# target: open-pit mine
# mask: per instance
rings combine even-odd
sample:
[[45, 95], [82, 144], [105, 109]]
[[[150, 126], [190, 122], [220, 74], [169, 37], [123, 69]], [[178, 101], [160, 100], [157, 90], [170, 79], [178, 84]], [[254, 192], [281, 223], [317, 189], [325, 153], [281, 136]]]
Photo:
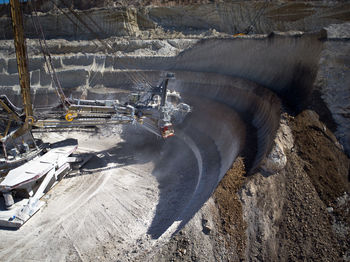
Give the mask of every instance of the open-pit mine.
[[[0, 5], [0, 130], [4, 166], [0, 179], [0, 261], [350, 261], [350, 159], [350, 4], [340, 1], [327, 2], [311, 1], [129, 1], [28, 1], [21, 3], [27, 62], [29, 99], [25, 99], [22, 72], [14, 21], [16, 14], [11, 8], [19, 0]], [[38, 154], [20, 162], [21, 153], [40, 149]], [[23, 138], [25, 128], [31, 135], [33, 146]], [[53, 171], [41, 172], [49, 160]], [[15, 161], [16, 167], [8, 167]]]

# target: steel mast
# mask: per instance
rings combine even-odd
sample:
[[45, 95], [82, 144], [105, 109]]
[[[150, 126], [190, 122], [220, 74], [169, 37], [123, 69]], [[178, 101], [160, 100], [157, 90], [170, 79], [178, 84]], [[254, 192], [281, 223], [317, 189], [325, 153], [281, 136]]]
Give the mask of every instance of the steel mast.
[[33, 112], [31, 100], [30, 87], [30, 76], [28, 71], [27, 60], [27, 52], [25, 42], [22, 13], [21, 13], [19, 0], [10, 0], [11, 13], [12, 21], [14, 36], [14, 41], [16, 53], [19, 77], [22, 99], [24, 111], [26, 118], [24, 126], [24, 129], [30, 129], [30, 128], [29, 119], [33, 119]]

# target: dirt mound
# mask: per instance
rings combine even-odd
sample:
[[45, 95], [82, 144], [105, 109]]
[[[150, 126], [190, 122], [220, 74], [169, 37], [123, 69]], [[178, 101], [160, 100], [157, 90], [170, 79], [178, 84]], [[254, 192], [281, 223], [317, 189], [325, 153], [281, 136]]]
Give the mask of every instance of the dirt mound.
[[225, 236], [224, 241], [226, 249], [235, 249], [238, 257], [240, 260], [244, 259], [244, 255], [246, 240], [245, 229], [246, 231], [246, 222], [242, 218], [242, 205], [239, 199], [238, 191], [240, 190], [245, 180], [245, 166], [242, 157], [238, 157], [233, 164], [232, 168], [228, 170], [225, 176], [219, 184], [213, 196], [219, 211], [220, 217], [217, 226], [222, 235]]
[[243, 210], [243, 217], [247, 224], [247, 235], [245, 255], [247, 260], [258, 261], [266, 260], [273, 261], [340, 261], [349, 257], [348, 251], [349, 247], [349, 184], [347, 177], [349, 170], [349, 160], [342, 150], [334, 136], [319, 119], [315, 112], [307, 110], [294, 117], [283, 114], [287, 124], [291, 129], [294, 137], [294, 147], [290, 150], [285, 152], [288, 160], [285, 169], [272, 175], [258, 173], [249, 178], [241, 190], [241, 198]]
[[324, 203], [329, 206], [336, 200], [336, 198], [341, 196], [350, 189], [348, 181], [349, 160], [342, 150], [341, 146], [330, 130], [322, 123], [318, 121], [318, 116], [315, 112], [307, 110], [303, 112], [294, 119], [293, 124], [293, 133], [295, 137], [295, 149], [299, 157], [303, 160], [304, 166], [303, 168], [308, 175], [317, 192]]
[[314, 187], [320, 199], [325, 205], [330, 216], [325, 217], [325, 220], [318, 221], [319, 228], [324, 224], [331, 224], [333, 229], [330, 234], [318, 236], [324, 241], [325, 237], [329, 238], [333, 234], [335, 234], [337, 242], [335, 246], [339, 245], [340, 256], [349, 258], [350, 240], [350, 206], [349, 195], [350, 191], [349, 174], [350, 160], [344, 153], [341, 146], [332, 133], [323, 123], [318, 120], [318, 116], [315, 112], [307, 110], [303, 112], [295, 118], [292, 124], [295, 141], [295, 149], [298, 156], [302, 161], [299, 161]]

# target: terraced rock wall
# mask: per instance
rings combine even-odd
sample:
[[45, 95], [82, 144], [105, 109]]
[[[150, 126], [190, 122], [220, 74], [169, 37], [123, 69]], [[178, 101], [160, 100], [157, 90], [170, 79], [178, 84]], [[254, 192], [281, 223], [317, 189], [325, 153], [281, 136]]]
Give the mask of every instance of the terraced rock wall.
[[[52, 42], [50, 47], [53, 51], [53, 62], [62, 86], [70, 94], [81, 96], [82, 92], [89, 98], [104, 98], [107, 89], [108, 98], [122, 96], [123, 92], [142, 86], [142, 82], [156, 84], [159, 80], [160, 70], [167, 70], [175, 72], [178, 76], [176, 81], [171, 85], [182, 92], [205, 97], [226, 104], [242, 114], [248, 115], [248, 123], [258, 130], [258, 146], [259, 150], [254, 167], [258, 165], [271, 148], [271, 142], [278, 123], [278, 100], [264, 91], [265, 88], [286, 98], [292, 104], [302, 104], [307, 96], [312, 90], [312, 82], [316, 75], [318, 59], [321, 48], [320, 35], [300, 36], [281, 35], [268, 37], [264, 36], [245, 39], [208, 39], [195, 44], [195, 40], [184, 41], [182, 45], [176, 45], [169, 40], [165, 41], [154, 40], [148, 42], [149, 50], [157, 46], [156, 56], [137, 56], [129, 51], [122, 56], [111, 54], [90, 53], [91, 43], [82, 44], [77, 54], [73, 44], [66, 45], [63, 52], [57, 48], [56, 41]], [[46, 72], [43, 58], [35, 57], [29, 60], [33, 98], [37, 106], [45, 105], [54, 103], [55, 97], [50, 75]], [[6, 66], [0, 76], [2, 80], [2, 90], [13, 90], [12, 98], [18, 100], [19, 87], [17, 78], [15, 57], [3, 59]], [[227, 76], [217, 77], [211, 73], [219, 73]], [[176, 56], [182, 48], [192, 46]], [[230, 77], [239, 77], [246, 80], [231, 79]], [[36, 48], [32, 47], [31, 53], [36, 52]], [[164, 52], [173, 56], [164, 56]], [[131, 72], [125, 71], [126, 69], [135, 71]], [[10, 53], [11, 49], [6, 50]]]
[[[276, 2], [254, 1], [221, 1], [204, 3], [196, 1], [182, 2], [176, 1], [151, 1], [147, 2], [139, 1], [128, 2], [108, 1], [80, 1], [64, 4], [58, 1], [56, 6], [49, 1], [38, 2], [37, 8], [42, 11], [39, 18], [40, 24], [42, 25], [47, 38], [89, 39], [104, 38], [115, 36], [132, 36], [148, 38], [152, 36], [152, 30], [157, 29], [164, 32], [168, 31], [168, 35], [196, 35], [213, 29], [220, 32], [231, 34], [244, 32], [249, 26], [253, 26], [252, 33], [268, 33], [272, 31], [287, 31], [291, 30], [308, 31], [317, 31], [332, 23], [343, 23], [349, 21], [350, 13], [349, 3], [341, 1], [324, 2], [316, 1], [280, 1]], [[12, 37], [11, 25], [8, 16], [8, 9], [2, 8], [0, 22], [4, 26], [0, 27], [0, 39], [8, 39]], [[36, 38], [37, 34], [31, 18], [29, 16], [30, 7], [27, 6], [28, 15], [25, 21], [26, 35], [31, 38]], [[66, 8], [78, 8], [77, 13], [83, 19], [84, 23], [79, 22]], [[67, 13], [63, 15], [61, 8]], [[84, 24], [88, 25], [88, 30]]]

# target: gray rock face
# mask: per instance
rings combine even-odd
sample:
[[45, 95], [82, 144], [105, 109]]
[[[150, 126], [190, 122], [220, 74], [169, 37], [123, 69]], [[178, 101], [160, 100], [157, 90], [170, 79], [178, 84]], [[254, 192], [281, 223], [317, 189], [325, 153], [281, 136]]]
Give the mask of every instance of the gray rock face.
[[[187, 34], [198, 34], [212, 29], [230, 34], [241, 33], [252, 25], [253, 33], [269, 33], [273, 31], [286, 31], [290, 30], [311, 31], [319, 30], [332, 23], [339, 23], [347, 21], [349, 4], [342, 1], [332, 1], [332, 3], [316, 1], [298, 2], [284, 1], [275, 2], [231, 1], [217, 1], [217, 3], [210, 3], [202, 4], [189, 2], [184, 5], [171, 4], [165, 5], [146, 6], [142, 1], [138, 7], [114, 7], [109, 1], [105, 3], [90, 3], [86, 5], [99, 8], [77, 12], [84, 22], [92, 31], [88, 29], [74, 17], [67, 19], [66, 15], [50, 4], [42, 7], [43, 11], [48, 13], [40, 13], [39, 20], [44, 29], [46, 38], [90, 39], [103, 38], [118, 36], [141, 36], [148, 37], [146, 31], [155, 31], [157, 27], [167, 31], [175, 31]], [[0, 27], [0, 38], [7, 39], [12, 37], [11, 25], [8, 17], [0, 17], [0, 23], [6, 26]], [[26, 35], [31, 38], [38, 37], [29, 15], [25, 20]], [[68, 8], [63, 11], [69, 13]]]
[[332, 40], [338, 40], [342, 39], [343, 40], [350, 39], [350, 22], [346, 23], [340, 24], [332, 24], [324, 28], [327, 34], [327, 39]]
[[5, 71], [6, 67], [6, 60], [2, 58], [0, 58], [0, 73], [3, 73]]
[[327, 40], [325, 43], [320, 60], [320, 67], [315, 84], [322, 94], [322, 98], [325, 102], [331, 113], [333, 118], [337, 125], [336, 135], [344, 147], [348, 155], [350, 155], [350, 117], [349, 113], [350, 103], [350, 44], [348, 40], [349, 37], [350, 23], [339, 25], [331, 25], [326, 28], [327, 32]]
[[8, 86], [19, 85], [18, 74], [7, 75], [5, 74], [1, 74], [0, 77], [0, 81], [2, 86]]
[[[170, 48], [164, 54], [164, 47], [169, 46], [169, 42], [165, 40], [147, 41], [140, 45], [141, 41], [130, 41], [130, 45], [141, 46], [149, 45], [149, 48], [135, 50], [133, 47], [131, 52], [112, 54], [102, 55], [91, 53], [90, 48], [93, 44], [87, 41], [64, 41], [60, 44], [58, 40], [49, 41], [49, 47], [53, 52], [52, 56], [56, 64], [56, 70], [59, 77], [64, 83], [63, 88], [76, 90], [86, 88], [90, 85], [103, 88], [116, 88], [121, 84], [131, 83], [136, 79], [155, 84], [158, 80], [153, 73], [138, 72], [128, 73], [119, 70], [127, 68], [134, 69], [163, 70], [197, 72], [218, 73], [250, 79], [259, 84], [267, 87], [273, 91], [285, 96], [292, 102], [300, 103], [311, 90], [311, 85], [317, 69], [318, 58], [322, 45], [318, 39], [318, 35], [303, 35], [292, 33], [288, 35], [276, 35], [268, 37], [264, 35], [243, 38], [209, 39], [201, 41], [194, 46], [197, 41], [185, 40], [181, 47], [193, 45], [177, 56], [173, 56], [182, 50]], [[205, 85], [214, 81], [209, 77], [199, 75], [196, 80], [185, 81], [181, 87], [184, 92], [195, 90], [194, 83], [199, 88], [203, 88], [203, 95], [216, 96], [218, 100], [230, 105], [234, 104], [237, 110], [242, 111], [251, 110], [264, 113], [252, 119], [252, 125], [259, 130], [258, 139], [258, 146], [259, 150], [254, 166], [257, 166], [272, 147], [272, 135], [277, 129], [279, 116], [275, 114], [276, 108], [271, 109], [271, 105], [279, 105], [278, 101], [267, 93], [257, 94], [252, 94], [252, 99], [258, 101], [250, 110], [251, 104], [243, 100], [236, 99], [230, 102], [225, 95], [218, 94], [212, 89], [206, 89]], [[50, 92], [54, 93], [50, 77], [46, 71], [44, 65], [37, 64], [39, 59], [35, 57], [33, 69], [40, 67], [40, 87], [50, 87]], [[38, 46], [32, 45], [29, 55], [38, 52]], [[6, 73], [1, 76], [10, 83], [11, 77]], [[10, 53], [10, 45], [3, 44], [3, 49]], [[242, 92], [251, 88], [249, 85], [242, 85]], [[223, 79], [221, 85], [225, 85], [228, 80]], [[35, 44], [34, 40], [28, 43]], [[119, 40], [114, 40], [117, 45]], [[185, 85], [188, 90], [183, 90]], [[267, 113], [270, 109], [272, 114]], [[113, 39], [109, 42], [113, 44]]]
[[[218, 72], [247, 78], [269, 87], [274, 91], [280, 93], [285, 93], [287, 98], [299, 102], [301, 97], [309, 91], [301, 86], [312, 86], [312, 82], [296, 75], [305, 73], [311, 74], [310, 80], [317, 69], [318, 54], [322, 46], [316, 38], [310, 38], [306, 41], [295, 41], [294, 36], [300, 33], [294, 33], [288, 35], [276, 36], [273, 41], [260, 40], [252, 38], [244, 39], [207, 40], [200, 43], [194, 49], [190, 49], [198, 40], [193, 39], [175, 40], [149, 40], [145, 41], [135, 40], [109, 40], [114, 46], [128, 46], [123, 53], [103, 55], [95, 55], [103, 50], [94, 47], [93, 42], [57, 40], [48, 41], [48, 45], [53, 55], [53, 63], [59, 77], [67, 88], [80, 88], [86, 85], [96, 86], [115, 87], [115, 77], [120, 78], [118, 82], [126, 84], [130, 80], [127, 75], [118, 73], [120, 69], [170, 69], [213, 72]], [[348, 55], [350, 51], [347, 40], [335, 41], [331, 39], [338, 31], [344, 31], [347, 25], [334, 25], [327, 27], [327, 40], [324, 45], [316, 85], [321, 90], [322, 96], [338, 126], [337, 136], [348, 152], [349, 148], [350, 121], [348, 115], [349, 88], [350, 84], [348, 65]], [[0, 48], [5, 56], [1, 57], [0, 71], [1, 87], [18, 86], [17, 67], [13, 47], [11, 41], [4, 41]], [[41, 52], [37, 42], [29, 39], [28, 43], [30, 56], [29, 67], [31, 73], [33, 86], [49, 87], [52, 85], [50, 76], [45, 69], [44, 60], [40, 57], [31, 55]], [[184, 48], [188, 50], [175, 59], [174, 55], [178, 54]], [[298, 86], [300, 91], [288, 93], [291, 89]], [[298, 64], [296, 56], [303, 60], [302, 64]], [[292, 83], [296, 78], [300, 83]], [[268, 67], [260, 66], [269, 63]], [[134, 75], [143, 78], [140, 74]]]
[[287, 153], [291, 153], [290, 152], [294, 145], [294, 141], [293, 137], [292, 132], [289, 126], [287, 125], [285, 120], [281, 120], [280, 125], [275, 138], [273, 147], [271, 151], [263, 161], [261, 167], [263, 171], [269, 175], [274, 174], [284, 169], [287, 163]]

